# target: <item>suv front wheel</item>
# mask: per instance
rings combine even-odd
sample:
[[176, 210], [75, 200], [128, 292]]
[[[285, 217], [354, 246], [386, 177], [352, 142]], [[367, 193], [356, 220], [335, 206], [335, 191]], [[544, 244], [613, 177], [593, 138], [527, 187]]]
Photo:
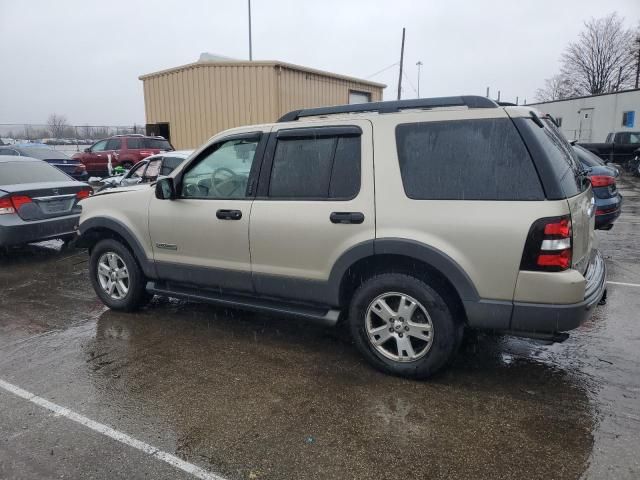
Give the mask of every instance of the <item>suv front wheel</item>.
[[138, 264], [128, 248], [118, 241], [111, 239], [106, 239], [97, 243], [91, 252], [89, 266], [91, 282], [96, 293], [106, 306], [114, 310], [132, 311], [147, 303], [150, 297], [145, 290], [145, 278]]
[[359, 350], [373, 366], [387, 373], [414, 378], [427, 378], [446, 365], [456, 352], [463, 334], [463, 324], [452, 315], [452, 309], [437, 290], [420, 279], [404, 274], [390, 273], [375, 276], [363, 283], [353, 296], [349, 313], [349, 322], [351, 333]]

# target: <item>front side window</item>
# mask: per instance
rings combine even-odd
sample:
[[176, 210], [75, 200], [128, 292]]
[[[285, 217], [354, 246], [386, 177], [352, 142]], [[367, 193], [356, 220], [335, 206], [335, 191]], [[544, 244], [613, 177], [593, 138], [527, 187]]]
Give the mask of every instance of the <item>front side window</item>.
[[409, 198], [425, 200], [544, 200], [544, 194], [536, 171], [529, 153], [510, 119], [501, 118], [400, 124], [396, 129], [396, 141], [401, 174], [405, 192]]
[[269, 187], [269, 197], [280, 198], [313, 199], [346, 199], [355, 197], [360, 188], [361, 140], [359, 136], [333, 136], [314, 138], [278, 138], [274, 156]]
[[235, 139], [221, 142], [206, 150], [184, 175], [182, 180], [181, 195], [186, 198], [201, 198], [222, 199], [245, 198], [247, 194], [247, 186], [259, 139], [254, 137], [250, 139]]
[[92, 146], [91, 149], [92, 152], [98, 152], [105, 151], [107, 146], [108, 140], [101, 140]]

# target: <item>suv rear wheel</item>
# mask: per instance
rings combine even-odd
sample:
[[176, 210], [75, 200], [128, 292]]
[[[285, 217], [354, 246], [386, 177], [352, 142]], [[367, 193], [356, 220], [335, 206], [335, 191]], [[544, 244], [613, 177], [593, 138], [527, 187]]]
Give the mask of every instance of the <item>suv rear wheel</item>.
[[349, 322], [351, 333], [358, 348], [371, 364], [380, 370], [397, 375], [414, 378], [426, 378], [434, 374], [447, 363], [455, 355], [463, 334], [463, 324], [453, 317], [452, 310], [443, 297], [437, 290], [423, 281], [405, 274], [390, 273], [375, 276], [365, 282], [354, 294], [349, 311]]
[[95, 292], [108, 307], [115, 310], [132, 311], [147, 303], [150, 297], [145, 290], [145, 278], [138, 264], [126, 246], [116, 240], [106, 239], [97, 243], [91, 252], [89, 267], [91, 280]]

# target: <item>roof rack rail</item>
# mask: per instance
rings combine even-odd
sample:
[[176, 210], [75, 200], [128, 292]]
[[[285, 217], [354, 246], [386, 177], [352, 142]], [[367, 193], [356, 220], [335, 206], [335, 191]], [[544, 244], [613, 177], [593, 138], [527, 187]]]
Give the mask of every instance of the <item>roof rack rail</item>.
[[454, 96], [450, 97], [440, 97], [406, 100], [374, 102], [333, 106], [296, 110], [289, 112], [281, 117], [277, 122], [283, 122], [294, 121], [304, 117], [349, 113], [367, 112], [388, 113], [392, 113], [407, 109], [426, 109], [443, 107], [464, 106], [471, 108], [497, 108], [498, 106], [494, 101], [488, 98], [480, 96]]

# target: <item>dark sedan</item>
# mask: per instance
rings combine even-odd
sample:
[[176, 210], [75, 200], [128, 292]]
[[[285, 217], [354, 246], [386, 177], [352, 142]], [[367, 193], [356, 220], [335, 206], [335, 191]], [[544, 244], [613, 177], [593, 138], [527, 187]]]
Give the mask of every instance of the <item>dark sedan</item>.
[[4, 146], [0, 147], [0, 156], [8, 156], [6, 155], [35, 158], [46, 162], [62, 171], [68, 175], [80, 181], [85, 181], [89, 178], [86, 168], [82, 162], [71, 158], [62, 152], [54, 150], [45, 146], [33, 146], [26, 144], [20, 145]]
[[78, 202], [92, 194], [91, 186], [74, 180], [67, 175], [43, 161], [27, 157], [7, 156], [0, 156], [0, 247], [24, 244], [54, 238], [68, 240], [74, 238], [81, 210]]
[[620, 216], [623, 199], [616, 186], [616, 179], [619, 175], [619, 170], [615, 166], [607, 164], [594, 154], [579, 145], [574, 145], [574, 149], [582, 165], [587, 171], [592, 184], [595, 200], [596, 207], [595, 218], [595, 229], [608, 230], [612, 228], [614, 221]]

